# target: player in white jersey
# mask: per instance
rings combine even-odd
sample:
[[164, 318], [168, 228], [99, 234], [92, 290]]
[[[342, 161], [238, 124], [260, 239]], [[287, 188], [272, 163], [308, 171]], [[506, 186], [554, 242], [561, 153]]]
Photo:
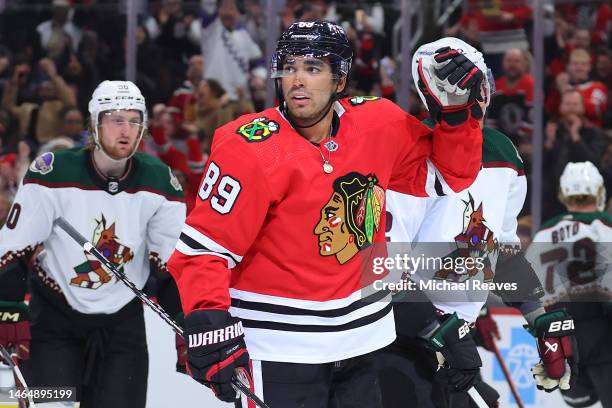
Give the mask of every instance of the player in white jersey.
[[[538, 282], [523, 256], [513, 256], [520, 244], [516, 231], [518, 214], [522, 208], [526, 193], [526, 183], [522, 161], [510, 140], [502, 134], [490, 128], [483, 128], [483, 158], [482, 169], [473, 185], [456, 196], [427, 199], [413, 197], [391, 191], [387, 192], [389, 255], [405, 253], [408, 249], [412, 258], [431, 259], [451, 259], [455, 261], [454, 269], [442, 268], [437, 264], [409, 272], [408, 276], [418, 290], [410, 290], [395, 297], [394, 309], [398, 341], [378, 355], [381, 366], [381, 384], [386, 408], [399, 407], [402, 401], [393, 390], [411, 390], [418, 407], [441, 406], [464, 406], [467, 402], [467, 394], [463, 392], [475, 384], [491, 403], [498, 399], [495, 391], [480, 384], [478, 373], [481, 363], [474, 341], [466, 328], [473, 325], [487, 297], [491, 282], [511, 289], [498, 291], [504, 300], [520, 308], [532, 327], [541, 327], [543, 320], [535, 320], [545, 314], [537, 297], [541, 291]], [[460, 48], [483, 72], [487, 71], [482, 55], [472, 47], [458, 39], [446, 38], [416, 51], [414, 59], [426, 58], [434, 53], [436, 47]], [[423, 347], [424, 339], [435, 339], [444, 336], [445, 346], [433, 348], [441, 352], [447, 361], [448, 369], [439, 371], [438, 377], [443, 377], [448, 392], [448, 401], [433, 389], [432, 383], [437, 361]], [[456, 261], [479, 257], [483, 263], [477, 267], [462, 266]], [[431, 282], [446, 282], [455, 287], [448, 290], [432, 289]], [[490, 87], [482, 92], [487, 98], [481, 102], [481, 109], [486, 110], [491, 92]]]
[[[182, 188], [168, 167], [155, 158], [135, 152], [146, 129], [147, 111], [144, 99], [136, 85], [128, 81], [104, 81], [96, 88], [89, 103], [91, 138], [90, 147], [43, 154], [33, 161], [19, 189], [5, 225], [0, 231], [0, 345], [10, 349], [19, 357], [29, 387], [74, 387], [82, 407], [144, 407], [146, 399], [148, 360], [142, 304], [128, 288], [120, 282], [94, 258], [85, 253], [55, 222], [61, 216], [84, 235], [141, 290], [150, 274], [150, 261], [162, 270], [176, 243], [185, 215]], [[28, 308], [24, 303], [28, 262], [32, 262], [31, 300]], [[42, 407], [73, 406], [65, 402], [36, 404]]]
[[586, 407], [601, 401], [602, 407], [612, 407], [612, 389], [609, 384], [612, 373], [612, 353], [609, 342], [612, 337], [612, 267], [612, 217], [603, 211], [606, 196], [603, 178], [595, 166], [590, 162], [569, 163], [566, 166], [560, 178], [560, 200], [569, 211], [546, 222], [536, 234], [527, 252], [528, 259], [532, 262], [545, 290], [543, 301], [547, 310], [567, 309], [574, 319], [579, 359], [577, 376], [570, 390], [561, 390], [564, 399], [568, 405], [575, 407]]

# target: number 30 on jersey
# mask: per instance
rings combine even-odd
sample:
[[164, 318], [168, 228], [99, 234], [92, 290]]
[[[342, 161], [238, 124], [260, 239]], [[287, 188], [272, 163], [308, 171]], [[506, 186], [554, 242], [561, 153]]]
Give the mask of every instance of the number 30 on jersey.
[[221, 170], [217, 164], [211, 161], [209, 165], [199, 190], [198, 196], [204, 201], [210, 199], [211, 208], [223, 215], [231, 211], [241, 190], [241, 185], [239, 181], [229, 175], [221, 175]]

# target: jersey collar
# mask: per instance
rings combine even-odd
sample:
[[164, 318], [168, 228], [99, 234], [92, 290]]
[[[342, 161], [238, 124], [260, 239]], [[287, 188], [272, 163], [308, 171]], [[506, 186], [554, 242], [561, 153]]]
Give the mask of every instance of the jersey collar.
[[88, 155], [88, 159], [86, 160], [87, 170], [95, 185], [104, 191], [112, 195], [115, 195], [124, 190], [131, 182], [136, 171], [137, 163], [133, 158], [129, 158], [125, 172], [119, 177], [108, 177], [103, 174], [97, 169], [93, 160], [93, 153], [91, 150]]

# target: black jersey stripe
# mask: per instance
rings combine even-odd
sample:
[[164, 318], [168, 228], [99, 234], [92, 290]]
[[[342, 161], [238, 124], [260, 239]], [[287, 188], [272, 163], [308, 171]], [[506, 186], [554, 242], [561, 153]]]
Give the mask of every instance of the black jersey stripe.
[[447, 194], [445, 194], [441, 183], [437, 174], [436, 173], [435, 178], [434, 187], [437, 195], [440, 196], [444, 196]]
[[373, 294], [363, 299], [360, 299], [344, 307], [335, 309], [319, 310], [306, 309], [274, 304], [258, 302], [248, 301], [232, 298], [231, 303], [232, 307], [255, 311], [263, 312], [286, 315], [302, 316], [325, 317], [331, 318], [344, 316], [352, 312], [376, 302], [380, 301], [389, 295], [390, 291], [377, 291]]
[[392, 306], [393, 305], [389, 304], [379, 311], [344, 324], [336, 325], [304, 325], [265, 321], [245, 319], [240, 318], [244, 327], [251, 328], [274, 330], [292, 332], [336, 332], [354, 329], [372, 324], [381, 319], [391, 312]]
[[212, 253], [217, 254], [230, 258], [237, 264], [241, 261], [237, 260], [231, 253], [227, 252], [220, 252], [212, 250], [207, 247], [201, 243], [192, 238], [186, 234], [182, 232], [179, 237], [180, 241], [192, 249], [198, 251], [204, 251]]

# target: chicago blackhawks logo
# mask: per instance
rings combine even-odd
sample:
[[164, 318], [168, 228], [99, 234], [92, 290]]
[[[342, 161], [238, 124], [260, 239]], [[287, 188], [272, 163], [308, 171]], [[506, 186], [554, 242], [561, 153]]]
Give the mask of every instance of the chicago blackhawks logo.
[[[463, 215], [463, 225], [462, 232], [454, 237], [458, 249], [452, 254], [456, 257], [468, 258], [475, 258], [479, 257], [483, 258], [484, 267], [483, 272], [483, 278], [484, 282], [489, 282], [493, 280], [494, 275], [489, 257], [498, 249], [498, 242], [493, 233], [487, 226], [483, 214], [483, 209], [482, 202], [476, 209], [473, 197], [468, 193], [468, 201], [463, 201], [466, 206]], [[435, 279], [454, 280], [452, 281], [465, 280], [476, 275], [480, 271], [476, 266], [465, 273], [460, 275], [451, 270], [445, 270], [438, 271], [435, 275]]]
[[376, 176], [372, 174], [365, 176], [354, 171], [344, 176], [337, 178], [333, 184], [333, 193], [329, 200], [323, 207], [321, 211], [321, 217], [314, 230], [314, 234], [318, 236], [319, 252], [320, 256], [330, 256], [334, 255], [340, 264], [346, 263], [361, 250], [372, 244], [375, 233], [379, 231], [382, 209], [384, 208], [385, 194], [383, 188], [378, 185]]
[[279, 132], [279, 127], [278, 123], [265, 117], [259, 117], [239, 127], [236, 132], [238, 134], [245, 138], [249, 142], [260, 142], [265, 140], [275, 133]]
[[[98, 251], [99, 251], [121, 271], [124, 265], [132, 259], [134, 255], [131, 249], [121, 244], [115, 234], [115, 222], [108, 227], [103, 213], [100, 220], [95, 220], [97, 225], [94, 231], [92, 241]], [[77, 276], [71, 279], [70, 284], [76, 286], [92, 289], [96, 289], [105, 284], [111, 281], [112, 277], [101, 263], [93, 256], [85, 252], [87, 260], [74, 268]]]
[[379, 99], [380, 99], [380, 97], [374, 96], [357, 96], [350, 98], [349, 101], [351, 105], [355, 106], [363, 104], [367, 101], [375, 101]]

